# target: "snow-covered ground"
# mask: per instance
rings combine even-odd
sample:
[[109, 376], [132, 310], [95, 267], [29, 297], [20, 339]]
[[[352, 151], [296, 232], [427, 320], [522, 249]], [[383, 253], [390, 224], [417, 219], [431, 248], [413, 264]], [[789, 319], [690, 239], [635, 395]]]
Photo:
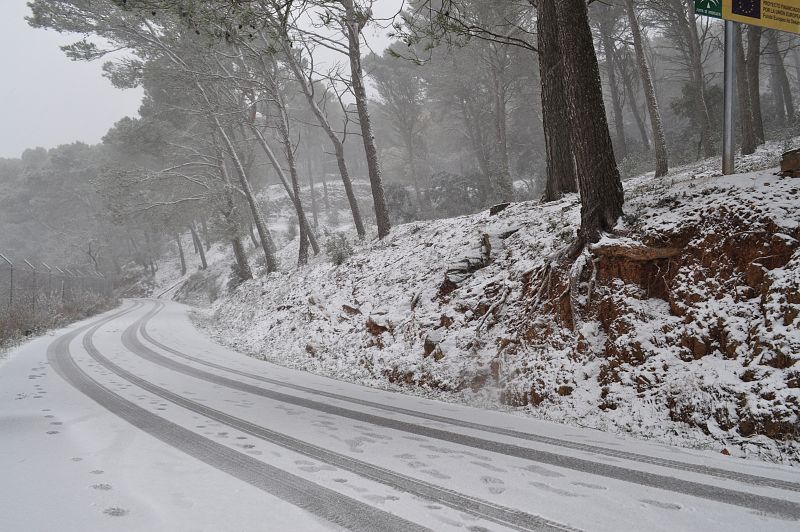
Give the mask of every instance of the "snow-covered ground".
[[[670, 275], [672, 295], [682, 286], [696, 294], [680, 296], [693, 303], [679, 312], [670, 297], [650, 297], [649, 289], [629, 282], [617, 286], [608, 278], [598, 293], [624, 308], [623, 316], [609, 325], [598, 308], [591, 311], [577, 333], [559, 323], [559, 316], [531, 312], [531, 276], [545, 265], [549, 256], [572, 240], [579, 218], [579, 202], [574, 195], [550, 204], [519, 203], [492, 217], [489, 213], [397, 226], [384, 241], [355, 242], [354, 255], [340, 267], [321, 255], [300, 271], [293, 267], [297, 242], [281, 249], [282, 273], [258, 276], [196, 317], [220, 342], [261, 359], [349, 381], [460, 402], [686, 446], [794, 463], [800, 453], [796, 435], [798, 404], [797, 371], [791, 367], [800, 349], [800, 340], [791, 300], [800, 282], [800, 260], [796, 255], [786, 264], [762, 264], [774, 302], [764, 305], [741, 271], [728, 271], [691, 253], [736, 253], [736, 245], [714, 248], [719, 242], [707, 238], [719, 231], [766, 232], [783, 241], [790, 254], [796, 248], [800, 218], [797, 180], [775, 178], [773, 168], [785, 144], [770, 143], [737, 163], [746, 174], [720, 178], [715, 159], [675, 169], [664, 180], [645, 176], [626, 181], [627, 202], [621, 227], [628, 235], [610, 238], [600, 244], [648, 241], [648, 245], [663, 245], [658, 238], [692, 233], [680, 271]], [[710, 279], [691, 278], [703, 270]], [[776, 355], [790, 358], [776, 364]]]
[[794, 467], [738, 460], [708, 451], [683, 450], [659, 444], [631, 441], [611, 434], [372, 389], [254, 360], [219, 346], [193, 327], [182, 304], [127, 300], [122, 309], [37, 339], [13, 354], [0, 373], [0, 495], [4, 502], [0, 530], [168, 530], [172, 531], [309, 530], [609, 530], [793, 530], [800, 516], [799, 475]]
[[[10, 353], [0, 375], [0, 467], [3, 472], [0, 482], [0, 531], [45, 531], [78, 532], [108, 530], [129, 531], [156, 530], [185, 531], [256, 530], [259, 523], [269, 522], [278, 529], [330, 530], [306, 512], [217, 470], [137, 429], [75, 390], [54, 372], [47, 359], [47, 347], [58, 337], [83, 328], [88, 320], [47, 334]], [[82, 348], [73, 342], [71, 349], [78, 354]], [[223, 512], [220, 508], [237, 508], [237, 512]]]

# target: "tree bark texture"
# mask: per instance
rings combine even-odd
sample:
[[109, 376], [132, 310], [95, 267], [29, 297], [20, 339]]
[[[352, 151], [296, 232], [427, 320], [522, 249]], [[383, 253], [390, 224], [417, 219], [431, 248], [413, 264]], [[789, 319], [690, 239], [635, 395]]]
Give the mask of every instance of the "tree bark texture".
[[547, 174], [544, 201], [555, 201], [566, 193], [577, 192], [577, 178], [570, 134], [570, 121], [564, 82], [564, 73], [555, 4], [555, 0], [540, 0], [539, 4], [537, 22], [543, 124], [546, 152], [546, 168]]
[[363, 78], [363, 71], [361, 63], [360, 40], [363, 23], [359, 18], [352, 0], [341, 0], [345, 8], [345, 23], [349, 49], [349, 58], [351, 70], [351, 82], [357, 108], [369, 175], [379, 238], [384, 238], [390, 233], [391, 223], [382, 182], [380, 164], [367, 103], [367, 96]]
[[764, 144], [765, 138], [760, 93], [760, 75], [761, 45], [763, 30], [760, 26], [747, 26], [747, 49], [746, 66], [749, 92], [750, 96], [754, 131], [757, 144]]
[[598, 64], [588, 17], [587, 6], [584, 0], [563, 0], [557, 12], [559, 41], [564, 61], [565, 81], [570, 120], [570, 128], [577, 166], [578, 184], [582, 204], [579, 237], [584, 243], [593, 243], [600, 239], [602, 233], [613, 229], [622, 213], [624, 194], [608, 128]]
[[752, 111], [752, 103], [746, 62], [742, 36], [742, 25], [736, 23], [736, 35], [735, 33], [737, 51], [736, 56], [737, 67], [736, 68], [736, 77], [739, 108], [739, 115], [738, 119], [741, 126], [741, 134], [742, 138], [741, 151], [742, 155], [748, 155], [754, 153], [756, 148], [756, 136]]
[[630, 29], [633, 36], [634, 46], [640, 77], [644, 91], [650, 120], [655, 151], [655, 177], [664, 177], [668, 172], [668, 156], [666, 139], [650, 67], [648, 63], [644, 48], [643, 39], [640, 28], [634, 9], [633, 0], [625, 0], [626, 8]]

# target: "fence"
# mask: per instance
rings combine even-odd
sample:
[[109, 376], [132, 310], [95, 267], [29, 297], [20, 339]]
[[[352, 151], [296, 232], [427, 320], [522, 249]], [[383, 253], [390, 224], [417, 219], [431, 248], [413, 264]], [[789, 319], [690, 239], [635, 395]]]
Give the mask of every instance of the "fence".
[[28, 260], [14, 261], [0, 253], [0, 315], [4, 310], [8, 314], [29, 313], [35, 315], [56, 312], [69, 305], [79, 305], [88, 297], [110, 296], [112, 292], [112, 282], [100, 273], [88, 273], [79, 269], [51, 267], [43, 262], [38, 267]]

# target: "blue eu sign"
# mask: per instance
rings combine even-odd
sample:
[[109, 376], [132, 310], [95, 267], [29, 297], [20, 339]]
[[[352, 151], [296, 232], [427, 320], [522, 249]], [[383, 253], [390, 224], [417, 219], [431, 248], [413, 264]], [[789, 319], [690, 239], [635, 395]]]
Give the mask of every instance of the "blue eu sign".
[[761, 0], [732, 0], [731, 10], [733, 14], [752, 18], [761, 19]]

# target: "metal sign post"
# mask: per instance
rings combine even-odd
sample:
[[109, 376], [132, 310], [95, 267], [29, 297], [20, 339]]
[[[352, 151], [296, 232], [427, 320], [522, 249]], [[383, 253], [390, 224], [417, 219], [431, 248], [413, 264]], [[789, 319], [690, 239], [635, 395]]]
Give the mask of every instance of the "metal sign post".
[[735, 171], [735, 153], [734, 120], [734, 92], [736, 69], [736, 52], [735, 23], [726, 19], [724, 33], [724, 99], [722, 171], [723, 175], [732, 175]]

